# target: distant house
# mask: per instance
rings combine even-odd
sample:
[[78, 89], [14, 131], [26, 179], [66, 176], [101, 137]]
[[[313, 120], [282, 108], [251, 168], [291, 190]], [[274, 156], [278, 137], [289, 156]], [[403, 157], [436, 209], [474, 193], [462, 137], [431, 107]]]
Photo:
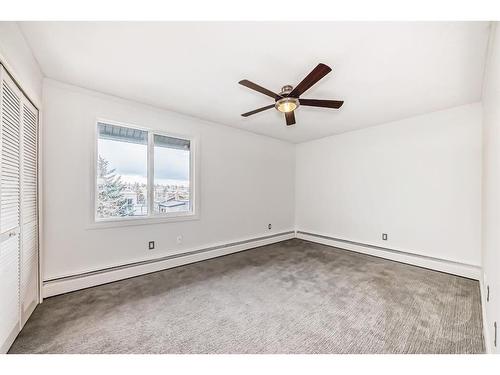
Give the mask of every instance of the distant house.
[[138, 201], [138, 195], [136, 191], [132, 191], [132, 190], [127, 189], [123, 191], [123, 194], [126, 200], [127, 200], [127, 204], [132, 205], [134, 209], [134, 216], [139, 216], [146, 215], [147, 213], [147, 205], [144, 203]]
[[189, 201], [187, 200], [180, 201], [178, 200], [167, 200], [169, 201], [165, 201], [158, 203], [157, 202], [158, 208], [159, 213], [176, 212], [188, 211], [189, 209]]

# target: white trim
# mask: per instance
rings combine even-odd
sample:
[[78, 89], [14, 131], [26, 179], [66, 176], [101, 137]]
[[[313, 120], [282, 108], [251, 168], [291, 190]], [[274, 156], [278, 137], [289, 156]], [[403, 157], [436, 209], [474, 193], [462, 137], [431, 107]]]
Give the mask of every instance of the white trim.
[[165, 216], [142, 216], [104, 219], [93, 223], [89, 223], [86, 229], [91, 230], [130, 226], [149, 225], [159, 224], [171, 222], [176, 222], [196, 220], [200, 220], [200, 215], [186, 212], [175, 212]]
[[227, 244], [223, 243], [186, 250], [181, 253], [171, 253], [172, 259], [159, 258], [159, 260], [147, 259], [143, 263], [112, 267], [107, 270], [91, 270], [78, 275], [71, 275], [63, 276], [54, 280], [48, 280], [43, 283], [42, 292], [44, 298], [72, 291], [115, 281], [144, 274], [212, 258], [278, 242], [293, 238], [297, 238], [351, 251], [375, 256], [408, 264], [457, 275], [481, 281], [481, 273], [480, 268], [476, 266], [463, 264], [435, 258], [427, 258], [414, 254], [407, 253], [403, 254], [393, 252], [389, 249], [385, 250], [372, 248], [328, 239], [320, 235], [306, 234], [302, 232], [289, 231], [284, 234], [280, 234], [244, 240]]
[[43, 119], [42, 110], [39, 110], [38, 115], [38, 187], [38, 194], [37, 198], [38, 202], [38, 244], [39, 254], [38, 265], [39, 277], [38, 281], [39, 303], [43, 303], [43, 295], [42, 288], [44, 276], [43, 259], [44, 261], [44, 218], [43, 213], [44, 209], [43, 190], [43, 184], [44, 174], [42, 173], [43, 169], [43, 133], [42, 129], [43, 125]]
[[151, 260], [128, 265], [113, 267], [106, 270], [89, 272], [79, 275], [63, 277], [53, 280], [45, 281], [43, 285], [43, 294], [44, 298], [77, 290], [95, 286], [162, 270], [217, 257], [229, 254], [294, 238], [296, 234], [291, 230], [286, 232], [229, 243], [223, 244], [218, 244], [208, 247], [197, 248], [184, 251], [185, 255], [180, 254], [155, 260]]
[[[92, 153], [90, 171], [91, 169], [91, 186], [90, 209], [87, 229], [99, 229], [150, 224], [156, 224], [168, 222], [175, 222], [193, 220], [199, 220], [199, 198], [200, 194], [199, 177], [199, 140], [196, 135], [171, 133], [145, 126], [97, 117], [95, 123], [92, 139]], [[96, 219], [97, 201], [97, 186], [96, 182], [98, 150], [98, 123], [114, 125], [145, 131], [148, 135], [147, 146], [147, 154], [148, 210], [148, 214], [144, 216], [116, 217], [101, 219]], [[154, 149], [153, 138], [155, 134], [167, 136], [191, 141], [190, 142], [190, 179], [189, 183], [190, 197], [190, 210], [185, 212], [176, 212], [165, 214], [154, 214], [154, 195]]]
[[347, 250], [379, 257], [421, 267], [465, 277], [477, 280], [480, 280], [481, 274], [481, 268], [478, 266], [467, 264], [436, 258], [424, 256], [399, 250], [389, 249], [367, 244], [363, 244], [348, 240], [335, 238], [326, 235], [301, 231], [299, 230], [296, 235], [297, 238], [326, 245]]
[[[147, 214], [146, 218], [153, 218], [154, 212], [154, 196], [155, 192], [154, 185], [154, 134], [152, 131], [148, 131], [147, 136], [148, 137], [147, 142], [147, 208], [148, 206]], [[98, 176], [94, 176], [95, 179]], [[97, 192], [93, 193], [97, 195]], [[99, 220], [102, 222], [103, 220]]]
[[486, 310], [486, 290], [485, 286], [486, 282], [486, 274], [482, 273], [479, 281], [480, 283], [481, 304], [482, 312], [483, 334], [485, 345], [485, 349], [487, 354], [492, 354], [492, 350], [490, 338], [488, 322]]
[[23, 307], [22, 288], [24, 279], [23, 268], [24, 257], [23, 256], [23, 192], [24, 188], [23, 184], [24, 152], [24, 117], [23, 98], [21, 95], [20, 102], [20, 113], [19, 136], [19, 214], [18, 249], [19, 253], [18, 257], [19, 283], [19, 319], [20, 331], [23, 326]]

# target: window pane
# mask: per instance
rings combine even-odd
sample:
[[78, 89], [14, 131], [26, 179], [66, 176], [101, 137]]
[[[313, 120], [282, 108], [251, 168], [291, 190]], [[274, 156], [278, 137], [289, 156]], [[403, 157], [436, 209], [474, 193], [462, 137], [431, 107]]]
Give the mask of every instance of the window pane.
[[190, 191], [190, 141], [182, 139], [158, 135], [154, 135], [154, 210], [155, 214], [162, 214], [174, 212], [185, 212], [191, 210]]
[[136, 216], [144, 216], [148, 214], [147, 193], [147, 143], [148, 135], [146, 131], [102, 123], [98, 123], [98, 150], [97, 173], [97, 218], [106, 218]]

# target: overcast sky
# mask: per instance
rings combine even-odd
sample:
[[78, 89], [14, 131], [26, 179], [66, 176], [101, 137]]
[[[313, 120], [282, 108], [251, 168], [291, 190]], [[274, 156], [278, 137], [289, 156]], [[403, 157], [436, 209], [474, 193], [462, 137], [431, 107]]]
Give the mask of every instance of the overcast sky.
[[[99, 155], [110, 162], [110, 168], [115, 168], [117, 173], [121, 175], [123, 181], [147, 183], [147, 146], [138, 144], [99, 139]], [[189, 152], [184, 150], [180, 150], [161, 147], [155, 147], [155, 183], [166, 184], [188, 184], [189, 176]]]

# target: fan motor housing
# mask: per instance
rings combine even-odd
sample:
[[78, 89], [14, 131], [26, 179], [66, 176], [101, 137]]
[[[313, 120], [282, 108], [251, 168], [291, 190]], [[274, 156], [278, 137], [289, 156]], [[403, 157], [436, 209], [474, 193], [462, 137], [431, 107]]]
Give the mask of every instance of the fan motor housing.
[[293, 91], [293, 86], [289, 85], [283, 86], [279, 95], [283, 97], [276, 100], [275, 107], [278, 111], [284, 113], [291, 112], [298, 108], [300, 104], [299, 99], [292, 97], [287, 96]]
[[290, 94], [293, 89], [293, 86], [289, 85], [286, 85], [282, 87], [280, 94], [281, 96], [285, 96]]

